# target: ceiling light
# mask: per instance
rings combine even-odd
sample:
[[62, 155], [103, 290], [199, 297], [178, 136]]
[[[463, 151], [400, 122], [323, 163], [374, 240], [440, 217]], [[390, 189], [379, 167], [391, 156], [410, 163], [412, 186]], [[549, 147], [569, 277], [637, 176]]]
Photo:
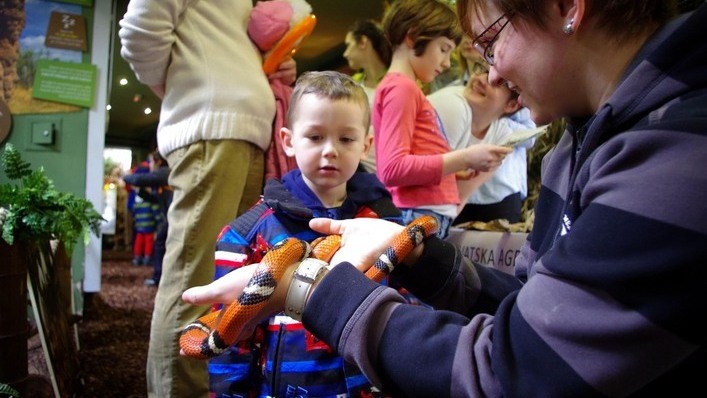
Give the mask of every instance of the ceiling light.
[[145, 108], [144, 111], [144, 113], [147, 115], [151, 114], [152, 112], [151, 108], [147, 107], [149, 108]]
[[107, 106], [106, 104], [106, 110], [110, 111], [112, 107], [111, 106], [109, 103]]
[[128, 80], [125, 78], [121, 78], [119, 82], [119, 84], [123, 86], [128, 84]]

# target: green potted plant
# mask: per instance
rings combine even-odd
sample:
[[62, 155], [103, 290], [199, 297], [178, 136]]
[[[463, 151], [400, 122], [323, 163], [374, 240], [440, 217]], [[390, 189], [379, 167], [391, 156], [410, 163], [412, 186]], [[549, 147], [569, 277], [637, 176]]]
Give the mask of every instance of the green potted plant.
[[0, 299], [0, 358], [14, 358], [18, 361], [3, 361], [7, 366], [0, 365], [0, 396], [16, 390], [22, 394], [27, 376], [27, 286], [26, 282], [28, 269], [38, 257], [38, 252], [46, 252], [50, 240], [58, 240], [70, 259], [73, 248], [80, 238], [87, 245], [91, 233], [99, 234], [102, 217], [88, 200], [57, 190], [42, 168], [33, 171], [30, 164], [22, 159], [20, 153], [8, 142], [2, 155], [2, 165], [5, 174], [10, 181], [0, 185], [0, 223], [1, 229], [0, 256], [3, 260], [0, 270], [0, 290], [4, 292]]

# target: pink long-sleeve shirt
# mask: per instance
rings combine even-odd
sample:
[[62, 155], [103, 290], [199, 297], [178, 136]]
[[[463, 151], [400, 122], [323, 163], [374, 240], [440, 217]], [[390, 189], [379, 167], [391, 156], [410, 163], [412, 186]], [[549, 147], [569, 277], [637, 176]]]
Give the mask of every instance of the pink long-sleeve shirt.
[[439, 126], [436, 113], [422, 91], [412, 79], [400, 73], [388, 73], [379, 84], [376, 91], [373, 109], [373, 121], [377, 170], [377, 176], [391, 193], [395, 204], [400, 208], [417, 208], [427, 206], [458, 204], [458, 194], [454, 173], [442, 176], [443, 168], [442, 154], [449, 152], [450, 148]]

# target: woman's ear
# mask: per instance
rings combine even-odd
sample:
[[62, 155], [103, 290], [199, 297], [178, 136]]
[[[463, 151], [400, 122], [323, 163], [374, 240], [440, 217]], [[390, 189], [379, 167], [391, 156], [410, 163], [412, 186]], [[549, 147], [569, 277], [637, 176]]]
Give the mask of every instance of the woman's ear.
[[291, 130], [286, 127], [282, 127], [279, 132], [280, 138], [282, 145], [283, 149], [288, 157], [295, 157], [295, 151], [293, 145], [293, 134]]
[[577, 31], [582, 23], [585, 11], [585, 0], [556, 0], [557, 9], [558, 13], [555, 15], [562, 20], [562, 30], [569, 35]]

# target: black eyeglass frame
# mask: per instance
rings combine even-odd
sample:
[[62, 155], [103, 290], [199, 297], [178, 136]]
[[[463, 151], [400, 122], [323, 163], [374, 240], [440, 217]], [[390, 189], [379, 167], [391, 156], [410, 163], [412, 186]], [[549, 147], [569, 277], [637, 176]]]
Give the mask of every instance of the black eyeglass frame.
[[[504, 13], [496, 20], [486, 28], [483, 32], [476, 36], [472, 42], [472, 44], [477, 51], [482, 55], [489, 66], [494, 66], [494, 57], [493, 48], [501, 32], [510, 22], [513, 16], [513, 13]], [[506, 19], [491, 39], [484, 42], [481, 41], [488, 33], [493, 28], [500, 23], [504, 18]]]

